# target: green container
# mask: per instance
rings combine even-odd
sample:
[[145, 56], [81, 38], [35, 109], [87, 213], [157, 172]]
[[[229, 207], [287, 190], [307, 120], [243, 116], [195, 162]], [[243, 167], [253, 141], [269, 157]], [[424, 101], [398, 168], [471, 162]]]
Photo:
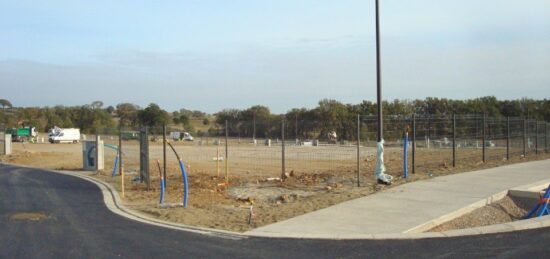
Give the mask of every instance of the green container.
[[24, 128], [18, 128], [16, 131], [16, 136], [25, 136], [29, 137], [31, 136], [31, 132], [30, 128], [26, 127]]

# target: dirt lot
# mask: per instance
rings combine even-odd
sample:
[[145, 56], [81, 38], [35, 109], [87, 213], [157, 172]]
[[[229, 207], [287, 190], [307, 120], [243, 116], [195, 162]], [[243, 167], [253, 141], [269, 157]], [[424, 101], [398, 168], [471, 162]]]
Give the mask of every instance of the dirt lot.
[[[127, 207], [161, 219], [191, 225], [236, 231], [244, 231], [293, 217], [355, 198], [371, 194], [389, 187], [374, 184], [375, 149], [371, 148], [361, 148], [361, 187], [356, 187], [356, 146], [328, 146], [318, 147], [286, 146], [286, 172], [291, 176], [283, 182], [266, 180], [281, 176], [281, 157], [280, 146], [269, 147], [234, 141], [230, 143], [228, 160], [229, 185], [225, 184], [225, 161], [220, 161], [219, 172], [216, 157], [225, 157], [223, 146], [218, 149], [212, 140], [199, 146], [197, 142], [174, 142], [177, 151], [182, 157], [188, 168], [190, 188], [188, 208], [159, 208], [159, 172], [156, 160], [162, 161], [162, 146], [157, 142], [150, 142], [150, 167], [152, 183], [149, 192], [143, 184], [132, 180], [138, 176], [139, 164], [139, 147], [137, 141], [123, 141], [123, 159], [125, 171], [125, 197], [123, 201]], [[402, 149], [387, 147], [385, 159], [388, 172], [396, 177], [394, 186], [404, 183], [454, 173], [537, 159], [550, 158], [548, 154], [536, 156], [531, 153], [526, 159], [516, 156], [510, 161], [503, 160], [504, 149], [490, 149], [487, 153], [491, 160], [486, 163], [481, 163], [481, 149], [458, 150], [458, 167], [452, 168], [450, 149], [417, 149], [416, 173], [406, 181], [402, 176], [403, 170]], [[14, 154], [1, 159], [6, 162], [52, 169], [82, 170], [82, 144], [28, 144], [14, 143]], [[182, 203], [182, 182], [176, 158], [168, 148], [167, 163], [167, 203]], [[121, 191], [120, 176], [110, 176], [116, 152], [105, 149], [105, 169], [94, 176], [109, 183]], [[248, 224], [249, 209], [252, 204], [254, 213], [252, 223]], [[104, 137], [107, 144], [118, 144], [116, 139]]]

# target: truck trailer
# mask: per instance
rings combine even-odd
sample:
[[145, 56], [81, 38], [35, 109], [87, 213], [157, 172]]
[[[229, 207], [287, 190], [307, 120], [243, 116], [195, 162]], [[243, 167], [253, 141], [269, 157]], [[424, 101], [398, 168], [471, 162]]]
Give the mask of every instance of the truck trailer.
[[30, 141], [34, 143], [36, 140], [38, 134], [36, 128], [34, 127], [22, 127], [20, 128], [12, 128], [6, 129], [6, 133], [12, 135], [12, 142], [25, 142]]

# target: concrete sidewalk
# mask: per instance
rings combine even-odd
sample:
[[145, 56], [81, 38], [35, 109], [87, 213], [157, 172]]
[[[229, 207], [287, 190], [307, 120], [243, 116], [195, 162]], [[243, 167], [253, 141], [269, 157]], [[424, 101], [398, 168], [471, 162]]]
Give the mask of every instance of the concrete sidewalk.
[[504, 197], [509, 189], [523, 185], [537, 183], [550, 182], [550, 159], [541, 161], [530, 162], [446, 176], [405, 184], [376, 194], [353, 200], [283, 221], [252, 230], [246, 233], [255, 236], [276, 236], [297, 237], [363, 235], [399, 233], [416, 233], [424, 231], [438, 224]]

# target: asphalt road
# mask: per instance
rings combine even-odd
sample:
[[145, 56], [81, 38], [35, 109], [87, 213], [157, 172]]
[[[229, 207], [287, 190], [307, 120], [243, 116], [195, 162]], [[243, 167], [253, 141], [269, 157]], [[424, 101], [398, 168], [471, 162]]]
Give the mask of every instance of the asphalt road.
[[[327, 240], [305, 240], [258, 238], [250, 238], [235, 240], [161, 228], [127, 219], [112, 213], [104, 205], [102, 195], [98, 187], [94, 184], [78, 178], [40, 170], [0, 165], [0, 258], [260, 258], [455, 258], [459, 257], [474, 258], [488, 257], [511, 258], [547, 258], [550, 251], [550, 228], [491, 235], [436, 239], [404, 240], [357, 240], [349, 241]], [[42, 212], [47, 214], [48, 218], [36, 221], [14, 219], [13, 216], [23, 212]]]

